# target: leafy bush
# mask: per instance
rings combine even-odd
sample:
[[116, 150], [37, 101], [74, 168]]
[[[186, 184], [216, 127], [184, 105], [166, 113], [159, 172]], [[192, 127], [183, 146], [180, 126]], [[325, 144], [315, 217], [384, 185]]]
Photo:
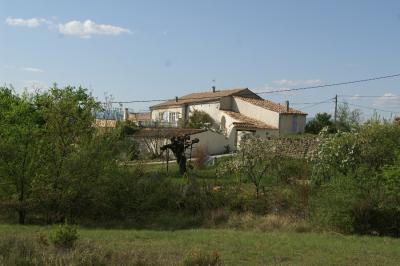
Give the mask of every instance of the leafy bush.
[[328, 183], [323, 185], [314, 202], [313, 217], [314, 222], [321, 227], [331, 229], [345, 233], [352, 233], [381, 235], [400, 236], [400, 211], [398, 207], [398, 199], [391, 198], [385, 188], [384, 181], [378, 176], [365, 178], [364, 180], [357, 180], [355, 177], [347, 177], [334, 178]]
[[355, 182], [351, 178], [345, 177], [335, 177], [328, 183], [323, 185], [320, 189], [319, 193], [315, 196], [313, 200], [312, 221], [319, 227], [344, 233], [353, 233], [355, 230], [355, 220], [351, 210], [357, 201], [357, 188]]
[[67, 249], [73, 247], [73, 246], [78, 239], [78, 234], [76, 226], [74, 226], [70, 225], [66, 223], [62, 225], [59, 225], [57, 229], [50, 235], [50, 239], [51, 241], [56, 247], [65, 248]]
[[275, 169], [273, 169], [273, 174], [276, 178], [278, 182], [286, 183], [287, 184], [291, 183], [295, 183], [299, 180], [308, 180], [310, 177], [310, 168], [308, 163], [306, 159], [301, 159], [286, 157], [277, 164]]
[[326, 113], [317, 113], [314, 119], [313, 119], [306, 123], [305, 130], [306, 133], [317, 134], [324, 128], [327, 127], [330, 132], [333, 132], [332, 122], [331, 119], [331, 115], [330, 115]]
[[314, 174], [313, 178], [316, 184], [321, 185], [314, 204], [313, 219], [321, 226], [338, 230], [342, 232], [353, 233], [387, 235], [396, 236], [400, 235], [400, 211], [398, 207], [400, 200], [399, 194], [400, 190], [400, 173], [399, 160], [396, 155], [400, 150], [400, 126], [395, 124], [380, 124], [375, 123], [362, 126], [354, 132], [346, 133], [340, 133], [324, 138], [320, 147], [313, 159]]
[[361, 168], [365, 168], [373, 172], [378, 171], [384, 166], [394, 164], [397, 151], [400, 150], [400, 126], [396, 124], [367, 124], [356, 129], [351, 132], [340, 132], [330, 135], [325, 132], [321, 133], [321, 143], [318, 148], [311, 157], [311, 162], [313, 166], [313, 180], [318, 183], [328, 179], [333, 176], [340, 175], [348, 175], [355, 174]]
[[189, 118], [189, 122], [188, 126], [191, 128], [204, 128], [208, 129], [212, 127], [214, 123], [214, 121], [209, 114], [203, 111], [195, 110], [191, 113], [191, 114]]

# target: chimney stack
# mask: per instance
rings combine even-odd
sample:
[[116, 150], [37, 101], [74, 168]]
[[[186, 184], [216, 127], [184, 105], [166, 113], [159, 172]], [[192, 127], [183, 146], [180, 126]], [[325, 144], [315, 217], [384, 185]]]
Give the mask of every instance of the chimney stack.
[[215, 93], [216, 91], [216, 87], [214, 86], [212, 86], [212, 92]]
[[129, 117], [129, 113], [128, 108], [125, 108], [124, 111], [123, 115], [123, 119], [124, 121], [128, 121]]
[[289, 103], [288, 99], [285, 103], [286, 111], [287, 112], [289, 112]]

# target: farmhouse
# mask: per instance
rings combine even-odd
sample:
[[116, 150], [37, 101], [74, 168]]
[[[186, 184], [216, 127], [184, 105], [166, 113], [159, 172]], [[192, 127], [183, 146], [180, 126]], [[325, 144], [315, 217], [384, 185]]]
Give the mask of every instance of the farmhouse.
[[227, 149], [234, 150], [239, 146], [242, 138], [246, 135], [251, 135], [263, 137], [279, 136], [304, 132], [307, 114], [301, 111], [291, 108], [288, 101], [284, 104], [279, 104], [262, 98], [247, 88], [231, 89], [217, 91], [214, 86], [211, 91], [188, 94], [150, 107], [152, 122], [161, 125], [168, 125], [174, 127], [178, 127], [188, 121], [195, 110], [206, 112], [214, 121], [214, 133], [205, 135], [201, 141], [201, 143], [210, 149], [213, 143], [212, 153], [220, 153]]

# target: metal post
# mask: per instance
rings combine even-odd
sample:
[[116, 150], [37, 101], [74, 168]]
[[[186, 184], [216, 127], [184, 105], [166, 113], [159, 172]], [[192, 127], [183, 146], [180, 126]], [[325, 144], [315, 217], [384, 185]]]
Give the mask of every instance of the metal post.
[[335, 101], [334, 119], [334, 123], [336, 130], [337, 128], [337, 109], [338, 97], [336, 94], [334, 99]]
[[166, 169], [168, 174], [169, 170], [169, 149], [167, 149], [166, 154], [166, 158], [167, 162], [166, 163]]

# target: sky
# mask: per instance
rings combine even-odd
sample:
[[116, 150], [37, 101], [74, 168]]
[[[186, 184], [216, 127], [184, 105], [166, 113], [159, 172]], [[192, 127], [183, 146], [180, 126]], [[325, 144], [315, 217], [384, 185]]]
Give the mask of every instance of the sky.
[[[158, 99], [168, 99], [194, 92], [211, 90], [213, 84], [217, 89], [246, 88], [260, 92], [327, 84], [395, 74], [400, 73], [400, 1], [345, 0], [329, 1], [305, 0], [301, 1], [235, 0], [202, 0], [136, 1], [108, 0], [86, 1], [70, 0], [44, 1], [0, 0], [0, 85], [12, 84], [17, 92], [46, 89], [56, 83], [60, 86], [73, 85], [87, 87], [102, 102], [107, 97], [119, 101]], [[347, 101], [354, 108], [360, 108], [367, 118], [375, 108], [381, 116], [390, 117], [400, 112], [400, 77], [369, 82], [285, 93], [267, 93], [259, 96], [279, 102], [289, 100], [291, 105], [306, 112], [311, 116], [318, 112], [332, 112], [334, 107], [332, 99], [338, 93], [340, 102]], [[137, 111], [146, 111], [151, 103], [133, 103], [123, 105]]]

